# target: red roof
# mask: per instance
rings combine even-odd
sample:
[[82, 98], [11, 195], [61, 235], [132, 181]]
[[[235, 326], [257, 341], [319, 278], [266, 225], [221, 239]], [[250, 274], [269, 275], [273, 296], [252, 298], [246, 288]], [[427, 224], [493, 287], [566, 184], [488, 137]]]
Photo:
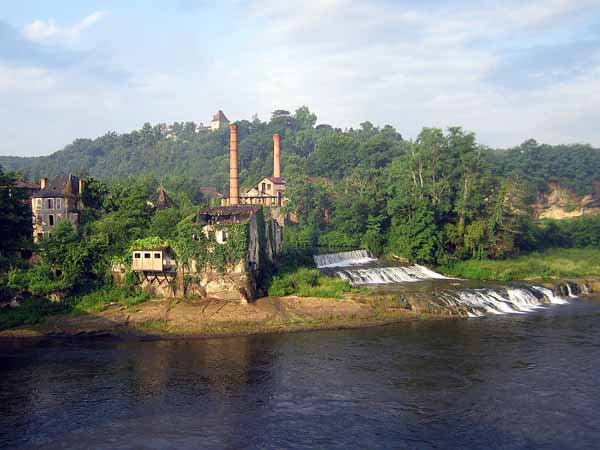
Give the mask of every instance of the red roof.
[[26, 181], [18, 180], [15, 183], [15, 187], [21, 189], [40, 189], [40, 184], [38, 183]]
[[223, 110], [219, 110], [213, 117], [213, 121], [225, 122], [229, 122], [229, 121], [225, 115], [222, 111]]
[[279, 185], [286, 184], [286, 183], [285, 179], [281, 177], [276, 177], [268, 176], [270, 177], [265, 177], [274, 184], [281, 184]]

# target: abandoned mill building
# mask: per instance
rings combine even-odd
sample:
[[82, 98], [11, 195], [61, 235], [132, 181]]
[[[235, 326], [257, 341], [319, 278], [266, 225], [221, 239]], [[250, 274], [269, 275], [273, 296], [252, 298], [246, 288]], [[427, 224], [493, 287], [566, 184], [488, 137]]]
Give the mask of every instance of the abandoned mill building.
[[266, 177], [241, 196], [239, 187], [237, 125], [230, 124], [230, 157], [229, 198], [223, 199], [222, 205], [201, 209], [194, 218], [192, 223], [198, 230], [194, 243], [202, 256], [185, 262], [182, 255], [177, 255], [173, 248], [140, 248], [133, 251], [131, 268], [143, 289], [160, 296], [177, 297], [188, 295], [239, 301], [245, 304], [261, 294], [260, 287], [263, 276], [282, 249], [282, 238], [283, 216], [280, 208], [284, 203], [285, 180], [280, 175], [280, 144], [278, 135], [274, 135], [274, 176]]

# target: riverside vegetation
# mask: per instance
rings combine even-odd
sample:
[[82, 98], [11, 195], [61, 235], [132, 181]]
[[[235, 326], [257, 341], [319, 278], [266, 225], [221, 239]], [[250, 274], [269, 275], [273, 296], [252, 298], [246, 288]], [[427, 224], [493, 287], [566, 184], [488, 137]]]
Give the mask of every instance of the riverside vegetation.
[[[297, 266], [285, 263], [263, 279], [264, 288], [273, 296], [293, 294], [339, 298], [353, 290], [346, 282], [324, 276], [313, 268], [308, 257], [318, 248], [364, 248], [375, 254], [443, 267], [448, 274], [484, 279], [541, 278], [600, 274], [595, 263], [600, 242], [600, 216], [558, 221], [534, 221], [531, 207], [537, 195], [548, 189], [547, 181], [555, 181], [581, 195], [594, 193], [600, 171], [600, 150], [587, 145], [550, 146], [530, 140], [511, 150], [492, 150], [477, 143], [475, 135], [455, 126], [444, 130], [425, 127], [415, 140], [407, 140], [391, 126], [377, 127], [366, 121], [357, 129], [340, 130], [325, 124], [316, 125], [317, 116], [304, 106], [293, 113], [276, 110], [268, 122], [239, 120], [240, 180], [248, 187], [272, 170], [271, 137], [276, 131], [282, 138], [282, 168], [288, 184], [286, 211], [295, 213], [299, 224], [285, 227], [284, 249]], [[122, 290], [113, 287], [110, 272], [111, 263], [125, 260], [137, 239], [152, 239], [171, 243], [192, 258], [202, 257], [180, 239], [190, 231], [190, 217], [209, 200], [197, 188], [209, 185], [226, 192], [228, 175], [228, 144], [226, 131], [195, 134], [187, 124], [175, 124], [170, 139], [166, 135], [166, 125], [147, 126], [127, 134], [110, 133], [94, 140], [80, 139], [53, 155], [37, 158], [0, 157], [0, 161], [9, 171], [0, 170], [0, 294], [5, 300], [19, 294], [29, 299], [19, 311], [1, 311], [0, 327], [41, 320], [44, 316], [58, 312], [95, 312], [112, 303], [127, 305], [145, 300], [129, 277], [130, 285]], [[63, 223], [36, 247], [31, 242], [30, 213], [14, 184], [18, 178], [53, 176], [68, 170], [85, 178], [84, 205], [79, 233]], [[162, 183], [178, 206], [158, 211], [151, 205]], [[240, 256], [236, 249], [208, 264], [225, 265]], [[26, 249], [40, 256], [32, 265], [16, 254]], [[63, 298], [60, 304], [45, 302], [45, 298]]]

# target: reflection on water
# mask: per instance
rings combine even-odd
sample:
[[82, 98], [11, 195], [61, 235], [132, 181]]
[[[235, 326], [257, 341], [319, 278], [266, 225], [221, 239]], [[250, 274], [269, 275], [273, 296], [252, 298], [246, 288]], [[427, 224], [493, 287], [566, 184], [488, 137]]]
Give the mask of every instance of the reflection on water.
[[584, 301], [537, 311], [525, 315], [403, 324], [384, 328], [228, 339], [139, 342], [83, 341], [0, 342], [0, 448], [154, 449], [161, 448], [243, 448], [264, 449], [297, 448], [593, 448], [600, 442], [599, 410], [600, 304]]

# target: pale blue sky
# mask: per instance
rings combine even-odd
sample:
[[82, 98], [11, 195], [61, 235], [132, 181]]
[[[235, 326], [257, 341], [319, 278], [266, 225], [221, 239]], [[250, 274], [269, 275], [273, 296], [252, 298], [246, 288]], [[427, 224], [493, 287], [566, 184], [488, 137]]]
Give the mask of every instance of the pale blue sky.
[[477, 133], [481, 143], [499, 147], [513, 146], [531, 137], [547, 143], [582, 142], [600, 145], [600, 0], [441, 1], [341, 0], [237, 0], [214, 2], [200, 0], [110, 1], [23, 1], [6, 3], [0, 11], [0, 119], [2, 135], [1, 155], [38, 155], [52, 153], [79, 137], [95, 137], [110, 131], [126, 132], [142, 126], [144, 122], [208, 121], [213, 112], [222, 108], [231, 120], [249, 118], [255, 113], [266, 120], [273, 109], [291, 109], [307, 104], [319, 117], [319, 122], [347, 128], [369, 119], [377, 125], [391, 124], [410, 139], [423, 127], [460, 125]]

